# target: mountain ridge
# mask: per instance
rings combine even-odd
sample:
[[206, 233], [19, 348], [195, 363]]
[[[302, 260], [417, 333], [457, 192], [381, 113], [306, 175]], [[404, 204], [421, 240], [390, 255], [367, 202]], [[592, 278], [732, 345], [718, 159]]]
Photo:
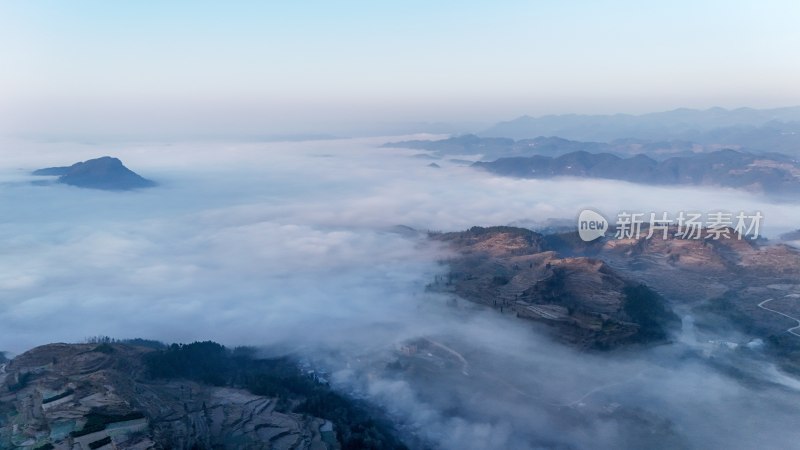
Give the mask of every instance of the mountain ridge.
[[659, 161], [642, 154], [624, 158], [608, 153], [592, 153], [582, 150], [555, 157], [537, 155], [525, 157], [510, 157], [488, 162], [475, 162], [471, 166], [500, 175], [522, 178], [550, 178], [564, 176], [618, 180], [654, 185], [702, 185], [738, 188], [764, 193], [788, 195], [800, 192], [800, 164], [792, 158], [780, 154], [758, 155], [727, 149], [688, 156], [677, 156]]

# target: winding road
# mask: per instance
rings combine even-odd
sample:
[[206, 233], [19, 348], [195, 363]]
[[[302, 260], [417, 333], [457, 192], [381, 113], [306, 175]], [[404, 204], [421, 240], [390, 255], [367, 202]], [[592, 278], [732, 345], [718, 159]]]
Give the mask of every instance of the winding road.
[[465, 358], [461, 354], [455, 350], [439, 342], [433, 340], [429, 338], [425, 338], [426, 341], [435, 346], [440, 348], [445, 351], [453, 355], [461, 362], [462, 366], [462, 374], [469, 376], [469, 364]]
[[[800, 334], [794, 331], [800, 328], [800, 319], [791, 316], [786, 314], [769, 308], [763, 305], [775, 299], [770, 297], [769, 299], [765, 300], [758, 304], [758, 308], [759, 307], [763, 309], [780, 315], [793, 320], [799, 324], [797, 326], [789, 328], [786, 331], [800, 338]], [[787, 297], [791, 297], [788, 294]]]

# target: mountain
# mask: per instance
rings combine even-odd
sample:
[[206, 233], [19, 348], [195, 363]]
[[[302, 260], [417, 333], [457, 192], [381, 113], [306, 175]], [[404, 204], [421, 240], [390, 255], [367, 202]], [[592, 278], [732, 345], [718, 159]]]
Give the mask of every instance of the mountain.
[[664, 240], [658, 235], [648, 240], [646, 227], [639, 238], [616, 239], [610, 236], [587, 243], [582, 241], [575, 231], [544, 236], [544, 248], [572, 257], [585, 256], [602, 260], [629, 279], [646, 284], [668, 300], [671, 306], [693, 314], [701, 327], [722, 328], [733, 328], [765, 341], [771, 352], [779, 357], [787, 369], [800, 374], [800, 336], [791, 330], [799, 323], [791, 317], [800, 317], [800, 286], [797, 282], [800, 277], [800, 250], [781, 243], [774, 244], [764, 240], [736, 239], [731, 229], [730, 237], [718, 239], [682, 239], [676, 236], [677, 229], [672, 228]]
[[211, 341], [156, 349], [123, 343], [104, 342], [91, 344], [52, 344], [36, 348], [14, 358], [0, 374], [0, 449], [168, 449], [219, 448], [276, 449], [404, 448], [381, 422], [363, 408], [335, 393], [320, 378], [312, 379], [288, 359], [260, 359], [249, 349], [230, 350]]
[[800, 336], [795, 329], [800, 311], [796, 298], [800, 298], [800, 251], [787, 245], [724, 236], [720, 239], [680, 239], [672, 228], [665, 239], [658, 235], [648, 240], [646, 226], [640, 237], [619, 239], [609, 236], [588, 243], [581, 240], [575, 231], [543, 235], [523, 228], [507, 227], [474, 227], [467, 231], [429, 234], [431, 240], [445, 244], [456, 255], [444, 261], [449, 269], [447, 275], [438, 277], [428, 286], [433, 291], [453, 293], [464, 299], [544, 325], [559, 340], [585, 349], [608, 349], [637, 343], [660, 342], [667, 338], [676, 321], [673, 310], [694, 314], [703, 327], [734, 328], [763, 340], [787, 369], [800, 374]]
[[144, 178], [124, 166], [119, 159], [107, 156], [80, 162], [67, 167], [53, 167], [36, 170], [32, 174], [38, 176], [59, 176], [57, 182], [83, 188], [120, 191], [151, 187], [157, 185], [152, 181]]
[[657, 161], [645, 155], [638, 155], [626, 158], [606, 153], [595, 154], [584, 151], [570, 153], [556, 157], [540, 156], [501, 158], [491, 162], [476, 162], [472, 166], [500, 175], [525, 178], [549, 178], [563, 176], [620, 180], [655, 185], [705, 185], [747, 189], [756, 192], [791, 195], [800, 192], [800, 164], [792, 158], [778, 154], [758, 155], [728, 149], [707, 153], [701, 153], [688, 156], [672, 157], [662, 161]]
[[788, 232], [781, 235], [780, 238], [783, 241], [796, 241], [800, 240], [800, 230], [793, 230], [795, 231]]
[[480, 155], [482, 161], [490, 161], [501, 157], [530, 156], [537, 155], [555, 157], [578, 151], [584, 151], [592, 153], [608, 153], [622, 157], [634, 156], [640, 154], [659, 160], [677, 156], [690, 156], [696, 153], [708, 153], [727, 148], [741, 150], [746, 149], [755, 154], [782, 152], [791, 155], [797, 154], [800, 149], [800, 133], [798, 133], [798, 143], [788, 148], [781, 148], [775, 140], [784, 136], [755, 136], [731, 135], [720, 129], [720, 142], [728, 142], [729, 144], [716, 144], [713, 139], [704, 144], [689, 140], [651, 140], [630, 138], [620, 139], [609, 142], [578, 141], [552, 136], [517, 140], [504, 138], [481, 137], [474, 135], [462, 135], [439, 140], [418, 140], [391, 142], [382, 145], [387, 148], [404, 148], [431, 151], [414, 156], [420, 158], [436, 159], [451, 155]]
[[792, 123], [800, 122], [800, 107], [785, 107], [787, 108], [764, 109], [743, 108], [735, 109], [713, 108], [705, 110], [699, 110], [683, 108], [670, 111], [636, 115], [625, 114], [603, 115], [581, 115], [577, 114], [549, 115], [537, 117], [523, 116], [513, 120], [499, 123], [480, 133], [481, 136], [501, 136], [517, 139], [533, 138], [539, 136], [559, 136], [569, 139], [608, 142], [623, 138], [635, 138], [652, 140], [681, 139], [694, 136], [695, 138], [713, 130], [728, 129], [749, 130], [767, 128], [793, 127]]
[[447, 261], [450, 271], [447, 277], [438, 279], [429, 287], [433, 290], [453, 293], [468, 300], [547, 325], [556, 337], [581, 348], [607, 349], [633, 343], [666, 341], [668, 329], [676, 324], [677, 318], [667, 307], [663, 298], [646, 286], [626, 279], [602, 260], [584, 257], [560, 257], [556, 252], [546, 250], [544, 236], [526, 229], [510, 227], [474, 227], [466, 231], [430, 235], [433, 240], [445, 243], [460, 255]]

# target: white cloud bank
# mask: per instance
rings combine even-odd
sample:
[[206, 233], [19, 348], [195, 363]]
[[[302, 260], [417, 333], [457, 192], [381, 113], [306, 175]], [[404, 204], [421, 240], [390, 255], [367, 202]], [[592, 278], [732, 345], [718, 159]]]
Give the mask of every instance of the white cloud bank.
[[[2, 142], [0, 170], [0, 348], [17, 352], [52, 341], [79, 341], [88, 336], [142, 337], [170, 341], [213, 339], [229, 345], [289, 344], [299, 347], [332, 347], [352, 355], [384, 355], [400, 340], [423, 335], [440, 335], [475, 352], [477, 371], [490, 372], [492, 364], [502, 365], [504, 389], [462, 380], [445, 386], [457, 401], [426, 397], [424, 388], [412, 379], [367, 379], [351, 368], [336, 371], [341, 384], [360, 387], [425, 438], [448, 448], [528, 448], [534, 435], [541, 442], [558, 442], [579, 447], [613, 447], [625, 444], [627, 424], [614, 419], [596, 420], [572, 407], [552, 407], [576, 400], [576, 394], [644, 372], [646, 379], [629, 382], [618, 393], [626, 407], [653, 410], [671, 419], [679, 434], [703, 449], [730, 443], [755, 442], [762, 431], [777, 448], [796, 441], [798, 432], [787, 425], [795, 412], [777, 392], [787, 389], [786, 399], [797, 399], [796, 389], [772, 386], [759, 393], [699, 362], [663, 366], [660, 361], [677, 359], [668, 352], [620, 361], [577, 355], [536, 335], [524, 325], [488, 314], [457, 316], [443, 305], [447, 299], [424, 292], [424, 285], [444, 269], [436, 263], [444, 250], [385, 230], [398, 223], [425, 230], [460, 230], [476, 225], [540, 222], [549, 218], [574, 218], [583, 207], [594, 207], [611, 216], [621, 209], [642, 211], [730, 209], [763, 211], [765, 231], [772, 234], [800, 227], [800, 210], [792, 204], [771, 204], [756, 196], [728, 190], [648, 187], [609, 181], [565, 180], [520, 180], [500, 178], [442, 161], [443, 169], [427, 168], [429, 161], [408, 157], [408, 151], [376, 148], [378, 139], [284, 143], [123, 144], [105, 145], [62, 143]], [[34, 168], [66, 164], [108, 154], [119, 157], [133, 170], [160, 183], [158, 188], [138, 192], [110, 193], [60, 186], [33, 186], [27, 173]], [[771, 414], [771, 419], [728, 430], [724, 426], [744, 423], [744, 415]], [[510, 385], [541, 396], [512, 398]], [[463, 382], [470, 394], [455, 387]]]

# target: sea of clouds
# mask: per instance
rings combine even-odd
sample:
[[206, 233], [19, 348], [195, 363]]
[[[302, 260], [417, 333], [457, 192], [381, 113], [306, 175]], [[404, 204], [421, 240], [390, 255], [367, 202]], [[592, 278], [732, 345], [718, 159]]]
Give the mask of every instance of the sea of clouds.
[[[797, 442], [798, 383], [758, 356], [722, 355], [723, 365], [744, 365], [761, 382], [747, 385], [702, 358], [686, 357], [700, 351], [696, 341], [678, 340], [674, 345], [624, 357], [580, 354], [554, 343], [525, 324], [493, 312], [451, 307], [446, 296], [426, 292], [425, 285], [447, 270], [439, 262], [448, 251], [393, 227], [401, 224], [419, 230], [459, 231], [475, 225], [542, 224], [551, 219], [574, 220], [581, 209], [591, 207], [612, 217], [619, 211], [762, 211], [764, 234], [771, 236], [800, 227], [800, 211], [795, 204], [775, 203], [757, 195], [715, 188], [665, 188], [595, 180], [522, 180], [498, 177], [449, 161], [438, 161], [442, 168], [429, 167], [430, 160], [412, 157], [416, 151], [378, 148], [387, 138], [293, 142], [106, 143], [18, 140], [2, 140], [0, 171], [0, 349], [16, 353], [50, 342], [78, 342], [90, 336], [139, 337], [174, 342], [212, 339], [228, 345], [252, 345], [306, 352], [330, 366], [335, 385], [360, 394], [385, 407], [405, 430], [440, 447], [458, 449], [550, 447], [557, 444], [579, 448], [634, 448], [641, 443], [632, 431], [636, 423], [607, 412], [609, 404], [665, 422], [687, 446], [699, 448], [787, 448]], [[156, 188], [133, 192], [101, 192], [62, 185], [34, 186], [30, 171], [105, 155], [120, 157], [128, 167], [160, 184]], [[434, 376], [424, 384], [415, 378], [379, 376], [363, 359], [390, 360], [398, 343], [421, 336], [434, 336], [463, 352], [471, 364], [470, 374]]]

